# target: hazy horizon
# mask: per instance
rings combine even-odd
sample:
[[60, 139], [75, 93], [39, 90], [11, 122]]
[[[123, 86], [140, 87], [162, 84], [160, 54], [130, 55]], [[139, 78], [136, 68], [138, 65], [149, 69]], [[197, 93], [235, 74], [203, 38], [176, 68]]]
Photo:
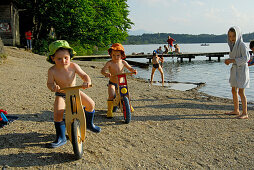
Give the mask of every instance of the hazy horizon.
[[200, 34], [210, 34], [219, 35], [226, 34], [228, 29], [232, 26], [239, 26], [241, 29], [243, 34], [250, 33], [254, 32], [254, 15], [252, 15], [254, 0], [245, 0], [240, 2], [237, 0], [222, 0], [212, 0], [214, 1], [206, 0], [137, 0], [127, 0], [127, 4], [129, 5], [129, 17], [134, 24], [130, 31], [138, 32], [159, 33], [189, 34], [197, 35]]

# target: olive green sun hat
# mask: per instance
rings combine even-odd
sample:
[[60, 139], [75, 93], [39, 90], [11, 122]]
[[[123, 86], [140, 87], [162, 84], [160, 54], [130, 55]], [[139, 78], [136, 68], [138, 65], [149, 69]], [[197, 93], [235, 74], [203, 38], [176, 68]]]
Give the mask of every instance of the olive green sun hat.
[[59, 48], [69, 49], [70, 51], [70, 58], [73, 59], [76, 54], [77, 53], [73, 50], [74, 49], [70, 47], [69, 43], [65, 40], [59, 40], [52, 42], [49, 46], [49, 54], [46, 60], [52, 64], [54, 64], [56, 63], [52, 60], [51, 55], [52, 57]]

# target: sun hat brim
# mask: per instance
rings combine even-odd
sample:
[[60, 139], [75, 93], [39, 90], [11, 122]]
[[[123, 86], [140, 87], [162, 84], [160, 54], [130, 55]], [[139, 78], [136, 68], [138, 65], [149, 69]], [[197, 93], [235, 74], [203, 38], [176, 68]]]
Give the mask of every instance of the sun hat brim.
[[109, 55], [111, 55], [111, 51], [114, 50], [118, 51], [122, 51], [123, 53], [122, 59], [125, 59], [126, 57], [125, 53], [124, 48], [120, 43], [116, 43], [112, 44], [112, 45], [108, 50]]
[[74, 49], [70, 47], [67, 41], [63, 40], [59, 40], [52, 42], [49, 46], [49, 53], [46, 60], [52, 64], [56, 64], [55, 63], [52, 59], [52, 57], [59, 48], [62, 48], [70, 50], [70, 58], [73, 59], [76, 54], [77, 53], [73, 50]]

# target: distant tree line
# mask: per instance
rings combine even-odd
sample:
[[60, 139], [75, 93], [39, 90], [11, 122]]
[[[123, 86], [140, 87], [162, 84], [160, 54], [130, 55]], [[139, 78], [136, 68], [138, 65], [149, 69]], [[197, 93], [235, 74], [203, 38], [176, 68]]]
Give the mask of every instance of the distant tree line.
[[[223, 43], [227, 42], [227, 35], [225, 34], [220, 35], [208, 34], [193, 35], [189, 34], [182, 34], [164, 33], [154, 33], [156, 34], [151, 34], [133, 35], [128, 36], [126, 41], [124, 41], [124, 44], [166, 44], [167, 42], [168, 36], [170, 36], [176, 40], [175, 44], [176, 43]], [[252, 33], [245, 34], [243, 35], [243, 39], [245, 42], [249, 42], [250, 40], [254, 40], [254, 32]]]

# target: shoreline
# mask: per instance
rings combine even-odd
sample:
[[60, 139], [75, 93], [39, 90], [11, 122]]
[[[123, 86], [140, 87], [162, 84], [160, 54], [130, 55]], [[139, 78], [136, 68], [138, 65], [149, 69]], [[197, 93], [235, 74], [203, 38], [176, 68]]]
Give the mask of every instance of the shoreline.
[[[1, 76], [0, 87], [0, 109], [6, 109], [9, 115], [18, 116], [19, 119], [0, 129], [0, 169], [6, 165], [11, 169], [109, 169], [236, 169], [252, 169], [254, 164], [254, 150], [249, 148], [254, 148], [253, 108], [248, 106], [249, 120], [238, 120], [224, 114], [224, 113], [232, 110], [233, 106], [232, 100], [211, 96], [194, 89], [186, 91], [173, 90], [158, 86], [151, 86], [143, 79], [128, 77], [128, 85], [131, 97], [131, 102], [135, 110], [132, 114], [132, 121], [128, 124], [124, 124], [121, 111], [117, 111], [112, 119], [106, 119], [107, 105], [107, 86], [108, 80], [99, 73], [105, 62], [91, 61], [74, 61], [90, 76], [94, 86], [83, 91], [95, 101], [96, 109], [94, 122], [103, 129], [98, 135], [87, 130], [83, 157], [79, 160], [74, 160], [72, 146], [70, 142], [59, 148], [53, 149], [44, 148], [45, 144], [55, 139], [55, 133], [53, 121], [53, 110], [54, 94], [47, 89], [46, 84], [48, 67], [53, 66], [46, 61], [46, 57], [27, 52], [21, 49], [5, 47], [8, 58], [0, 67]], [[77, 78], [77, 84], [81, 83], [81, 79]]]

